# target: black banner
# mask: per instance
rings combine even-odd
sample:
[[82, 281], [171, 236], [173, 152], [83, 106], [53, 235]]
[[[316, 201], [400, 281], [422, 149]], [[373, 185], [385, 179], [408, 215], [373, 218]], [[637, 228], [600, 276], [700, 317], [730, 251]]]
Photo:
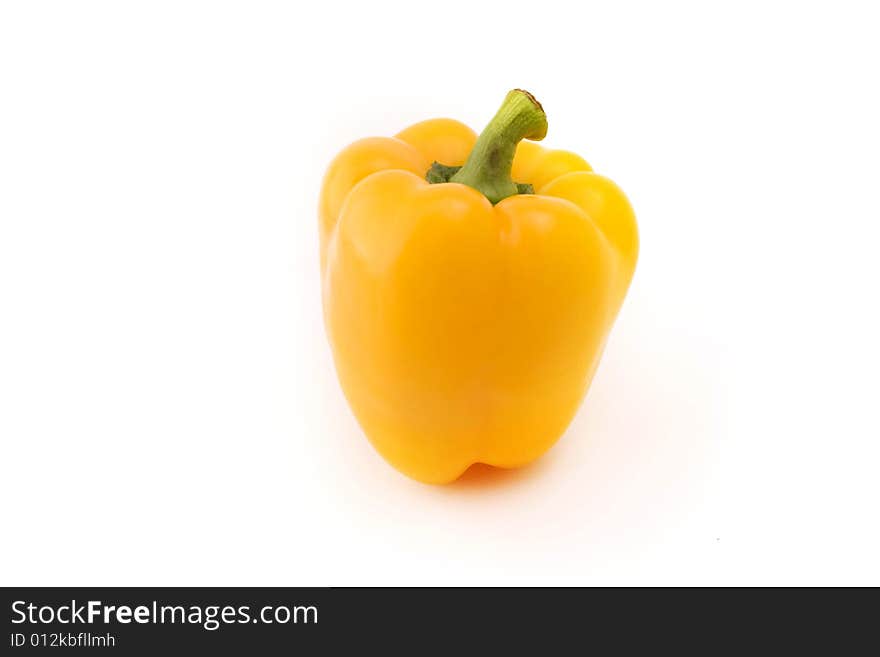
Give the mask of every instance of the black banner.
[[305, 651], [310, 654], [356, 647], [414, 653], [441, 648], [468, 655], [479, 644], [496, 650], [505, 645], [536, 648], [541, 655], [576, 652], [693, 648], [705, 655], [733, 648], [763, 651], [771, 648], [789, 651], [796, 645], [827, 648], [838, 655], [844, 647], [876, 647], [876, 591], [656, 589], [332, 589], [306, 588], [2, 588], [4, 626], [3, 653], [12, 655], [68, 649], [131, 654], [219, 650], [250, 654], [256, 651]]

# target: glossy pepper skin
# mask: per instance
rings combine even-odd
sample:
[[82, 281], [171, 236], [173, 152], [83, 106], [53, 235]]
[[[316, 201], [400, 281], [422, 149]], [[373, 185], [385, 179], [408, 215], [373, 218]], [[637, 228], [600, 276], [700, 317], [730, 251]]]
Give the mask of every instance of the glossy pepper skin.
[[[320, 242], [325, 322], [341, 386], [364, 432], [383, 457], [404, 474], [428, 484], [453, 482], [474, 462], [507, 468], [525, 465], [542, 455], [567, 428], [586, 392], [635, 269], [639, 244], [634, 212], [620, 188], [577, 155], [518, 140], [522, 137], [542, 138], [547, 126], [519, 126], [507, 135], [504, 125], [484, 140], [481, 157], [476, 157], [477, 134], [456, 120], [438, 119], [415, 124], [391, 138], [368, 138], [350, 145], [335, 158], [326, 174], [320, 198]], [[425, 176], [435, 161], [452, 166], [467, 164], [472, 171], [503, 177], [491, 168], [505, 147], [510, 151], [506, 182], [531, 183], [535, 193], [512, 194], [495, 203], [466, 182], [428, 183]], [[502, 108], [522, 101], [522, 93], [541, 110], [530, 94], [515, 90]]]

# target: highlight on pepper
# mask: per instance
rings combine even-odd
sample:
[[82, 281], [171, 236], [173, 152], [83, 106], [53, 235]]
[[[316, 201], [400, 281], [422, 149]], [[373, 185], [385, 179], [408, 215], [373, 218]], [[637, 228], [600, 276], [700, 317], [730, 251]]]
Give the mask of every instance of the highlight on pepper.
[[585, 395], [634, 272], [638, 251], [638, 232], [633, 210], [620, 188], [574, 153], [538, 146], [548, 130], [542, 105], [527, 91], [513, 89], [479, 137], [466, 125], [451, 119], [432, 119], [411, 126], [393, 137], [370, 137], [349, 145], [331, 162], [322, 185], [319, 214], [323, 303], [326, 328], [342, 390], [369, 441], [393, 467], [419, 481], [439, 484], [452, 482], [475, 462], [510, 469], [536, 460], [561, 437]]

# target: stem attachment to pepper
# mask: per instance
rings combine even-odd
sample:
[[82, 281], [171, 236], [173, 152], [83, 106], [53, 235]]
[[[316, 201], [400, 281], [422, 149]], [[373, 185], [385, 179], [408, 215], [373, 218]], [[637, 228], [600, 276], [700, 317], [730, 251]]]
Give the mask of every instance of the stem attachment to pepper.
[[481, 192], [494, 204], [508, 197], [520, 193], [523, 186], [514, 182], [511, 177], [512, 164], [518, 143], [524, 138], [537, 141], [543, 139], [547, 132], [546, 116], [539, 102], [527, 91], [516, 89], [509, 92], [499, 110], [480, 135], [464, 165], [448, 181], [465, 184]]

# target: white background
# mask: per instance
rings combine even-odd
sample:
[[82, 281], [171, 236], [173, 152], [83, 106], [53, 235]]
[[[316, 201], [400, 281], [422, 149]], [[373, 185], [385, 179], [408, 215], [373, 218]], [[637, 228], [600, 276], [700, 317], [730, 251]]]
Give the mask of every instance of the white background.
[[[872, 3], [386, 2], [353, 3], [175, 2], [5, 2], [0, 10], [0, 581], [4, 585], [676, 584], [880, 584], [878, 399], [880, 160], [877, 15]], [[550, 114], [548, 145], [577, 151], [627, 190], [639, 218], [643, 249], [635, 280], [588, 397], [566, 435], [544, 459], [521, 471], [471, 474], [454, 486], [430, 487], [410, 481], [386, 465], [364, 439], [346, 405], [333, 371], [320, 313], [316, 204], [323, 169], [336, 152], [360, 136], [393, 133], [425, 117], [452, 116], [480, 129], [513, 86], [533, 90]]]

